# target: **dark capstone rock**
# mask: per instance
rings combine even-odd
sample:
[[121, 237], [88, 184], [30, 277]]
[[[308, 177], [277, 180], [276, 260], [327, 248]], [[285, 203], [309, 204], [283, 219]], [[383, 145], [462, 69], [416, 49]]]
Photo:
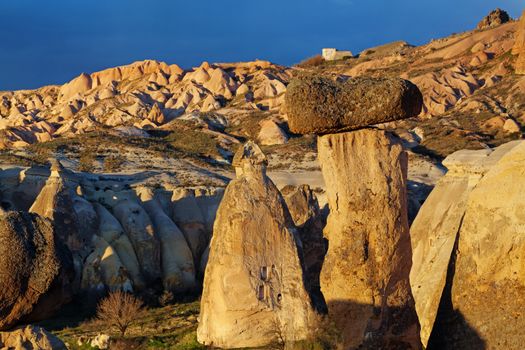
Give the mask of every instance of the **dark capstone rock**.
[[358, 129], [373, 125], [417, 116], [421, 111], [423, 100], [422, 95], [417, 86], [406, 80], [395, 78], [378, 78], [358, 77], [342, 82], [337, 82], [323, 76], [305, 76], [290, 81], [285, 98], [286, 109], [290, 131], [299, 134], [325, 134]]
[[510, 17], [507, 12], [498, 8], [492, 11], [491, 11], [489, 15], [483, 18], [478, 24], [477, 28], [481, 30], [481, 29], [485, 29], [497, 26], [506, 23], [510, 21]]
[[47, 317], [71, 298], [70, 285], [74, 277], [73, 266], [71, 254], [65, 246], [56, 240], [51, 223], [47, 220], [35, 214], [19, 212], [2, 212], [0, 218], [0, 330], [6, 330], [21, 322], [33, 322]]

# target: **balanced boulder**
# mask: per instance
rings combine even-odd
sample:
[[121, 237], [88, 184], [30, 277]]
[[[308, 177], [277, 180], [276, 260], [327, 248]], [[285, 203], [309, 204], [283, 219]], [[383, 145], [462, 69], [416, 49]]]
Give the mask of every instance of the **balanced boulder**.
[[71, 299], [71, 286], [74, 276], [71, 254], [55, 234], [49, 221], [35, 214], [15, 212], [0, 213], [0, 329], [8, 329], [20, 322], [25, 322], [43, 319], [49, 315]]
[[201, 303], [201, 313], [197, 336], [200, 343], [226, 348], [254, 347], [265, 346], [278, 341], [288, 342], [304, 339], [310, 334], [314, 313], [303, 279], [303, 269], [300, 261], [298, 244], [293, 223], [280, 192], [266, 174], [266, 158], [256, 144], [248, 142], [236, 154], [233, 162], [238, 176], [228, 185], [217, 214], [204, 281], [204, 287]]
[[385, 348], [420, 349], [419, 325], [409, 281], [412, 255], [407, 216], [407, 157], [398, 138], [391, 133], [367, 126], [417, 116], [422, 109], [422, 96], [417, 86], [405, 80], [392, 78], [372, 78], [362, 77], [339, 82], [320, 76], [305, 76], [291, 82], [285, 98], [290, 130], [296, 133], [321, 133], [317, 141], [319, 161], [326, 186], [329, 210], [324, 236], [328, 241], [328, 250], [321, 270], [320, 283], [330, 316], [341, 334], [344, 348]]
[[423, 101], [422, 95], [417, 86], [406, 80], [395, 78], [380, 78], [358, 77], [342, 82], [338, 82], [322, 76], [304, 76], [291, 81], [288, 87], [285, 100], [289, 126], [291, 132], [301, 134], [325, 134], [358, 129], [373, 125], [416, 116], [421, 112]]

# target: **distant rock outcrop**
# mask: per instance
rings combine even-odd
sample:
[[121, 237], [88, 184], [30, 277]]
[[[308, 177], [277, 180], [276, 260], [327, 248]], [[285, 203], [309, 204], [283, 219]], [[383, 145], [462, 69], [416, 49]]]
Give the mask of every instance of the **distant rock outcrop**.
[[301, 134], [315, 133], [322, 134], [359, 129], [367, 126], [411, 117], [419, 114], [423, 103], [423, 98], [417, 86], [406, 80], [395, 78], [375, 78], [361, 77], [350, 79], [345, 82], [336, 82], [328, 78], [319, 76], [306, 76], [290, 81], [285, 98], [290, 131]]
[[249, 141], [237, 153], [234, 160], [237, 176], [228, 186], [218, 211], [204, 282], [200, 320], [197, 334], [199, 342], [225, 348], [253, 347], [264, 346], [280, 341], [294, 341], [304, 339], [310, 334], [314, 313], [303, 279], [303, 269], [301, 265], [294, 225], [281, 194], [265, 173], [266, 158], [257, 145]]
[[161, 125], [165, 123], [166, 121], [164, 114], [157, 103], [155, 103], [149, 113], [147, 117], [147, 119], [153, 122], [157, 125]]
[[515, 63], [515, 74], [525, 74], [525, 10], [520, 19], [518, 27], [515, 34], [515, 41], [514, 45], [512, 49], [512, 54], [516, 55], [518, 56]]
[[47, 317], [71, 298], [71, 287], [74, 275], [73, 266], [71, 255], [54, 231], [49, 221], [35, 214], [11, 211], [0, 213], [0, 330], [8, 329], [20, 322], [29, 322]]
[[502, 10], [498, 8], [492, 11], [478, 23], [477, 28], [481, 30], [497, 26], [506, 23], [510, 21], [510, 17], [506, 11]]

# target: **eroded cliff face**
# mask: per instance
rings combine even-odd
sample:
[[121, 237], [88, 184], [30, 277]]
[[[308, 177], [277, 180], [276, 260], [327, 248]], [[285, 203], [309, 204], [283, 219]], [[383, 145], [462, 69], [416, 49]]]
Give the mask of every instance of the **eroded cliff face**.
[[524, 340], [521, 336], [525, 319], [519, 315], [524, 306], [523, 252], [525, 243], [522, 211], [524, 204], [522, 197], [525, 153], [525, 142], [515, 141], [492, 150], [460, 151], [453, 154], [443, 162], [450, 169], [446, 176], [440, 181], [423, 206], [412, 227], [412, 240], [414, 248], [414, 259], [411, 280], [419, 318], [422, 325], [421, 337], [424, 345], [428, 344], [428, 348], [496, 348], [519, 349]]
[[328, 306], [329, 314], [342, 331], [345, 348], [370, 347], [394, 347], [419, 348], [419, 327], [408, 278], [411, 265], [411, 247], [408, 229], [406, 187], [407, 157], [401, 146], [393, 135], [381, 130], [365, 129], [357, 131], [321, 136], [318, 141], [319, 157], [327, 187], [328, 201], [330, 212], [324, 234], [328, 241], [328, 249], [321, 275], [321, 290]]
[[[75, 281], [73, 289], [77, 291], [114, 290], [140, 291], [148, 288], [159, 287], [177, 293], [193, 291], [198, 287], [198, 265], [211, 235], [208, 222], [212, 223], [224, 190], [212, 188], [178, 189], [169, 184], [151, 186], [147, 180], [142, 182], [134, 176], [100, 176], [83, 173], [74, 173], [61, 167], [59, 163], [55, 162], [51, 169], [43, 167], [33, 169], [9, 168], [0, 173], [1, 182], [0, 189], [2, 204], [8, 214], [14, 210], [29, 211], [49, 219], [56, 238], [67, 247], [73, 256], [75, 265]], [[201, 218], [197, 230], [192, 231], [192, 236], [204, 246], [194, 252], [190, 249], [191, 243], [184, 235], [178, 224], [185, 229], [196, 227], [195, 217]], [[190, 208], [179, 205], [186, 200], [195, 204]]]
[[228, 348], [263, 346], [283, 340], [290, 341], [305, 339], [310, 334], [315, 315], [304, 282], [295, 227], [281, 194], [265, 173], [266, 158], [254, 143], [249, 142], [238, 151], [234, 160], [237, 176], [228, 186], [218, 211], [205, 275], [197, 340], [204, 344]]

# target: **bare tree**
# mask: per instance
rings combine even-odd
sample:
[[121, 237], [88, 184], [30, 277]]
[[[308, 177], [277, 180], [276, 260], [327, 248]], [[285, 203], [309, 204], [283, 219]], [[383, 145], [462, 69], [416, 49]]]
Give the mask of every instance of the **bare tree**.
[[117, 291], [111, 293], [98, 304], [97, 311], [97, 318], [108, 326], [110, 327], [114, 327], [120, 332], [121, 336], [124, 336], [126, 331], [132, 323], [136, 321], [143, 312], [142, 303], [139, 299], [132, 295], [121, 291]]

